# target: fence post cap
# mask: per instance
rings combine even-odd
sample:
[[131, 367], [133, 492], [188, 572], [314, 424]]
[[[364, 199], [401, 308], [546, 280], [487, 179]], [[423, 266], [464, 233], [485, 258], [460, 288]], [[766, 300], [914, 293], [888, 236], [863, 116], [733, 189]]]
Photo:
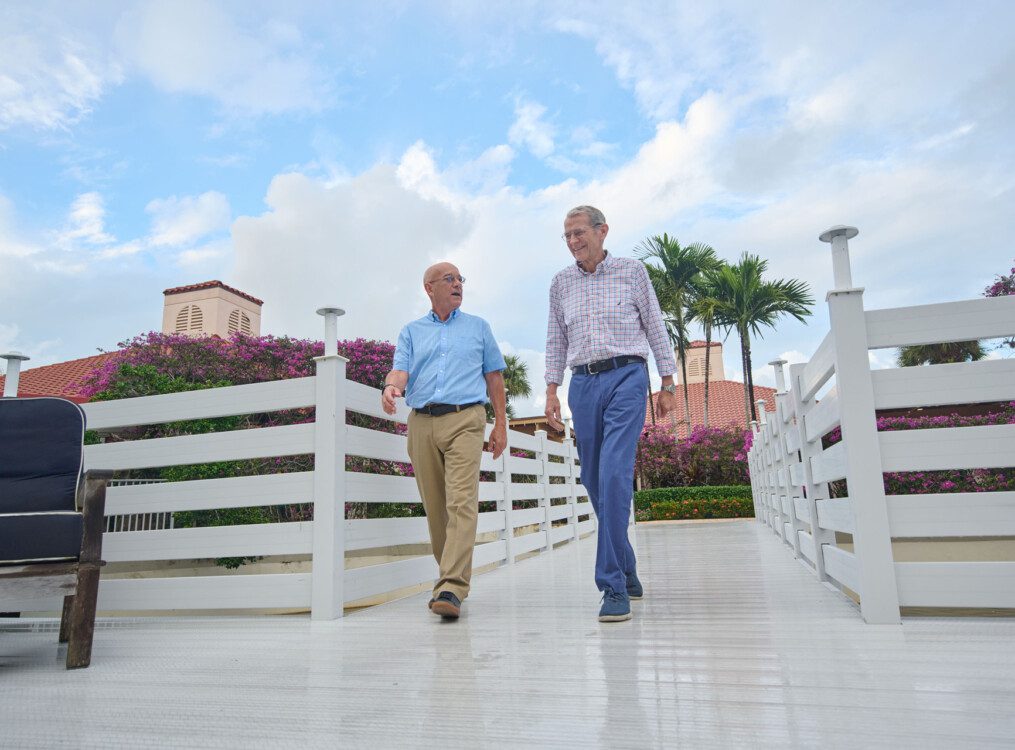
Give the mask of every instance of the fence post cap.
[[859, 231], [856, 227], [841, 225], [835, 225], [819, 235], [819, 240], [828, 243], [835, 237], [844, 235], [847, 240], [853, 238], [858, 235]]
[[329, 314], [333, 314], [337, 316], [345, 315], [345, 310], [341, 308], [337, 307], [323, 307], [316, 310], [316, 313], [320, 315], [325, 316]]

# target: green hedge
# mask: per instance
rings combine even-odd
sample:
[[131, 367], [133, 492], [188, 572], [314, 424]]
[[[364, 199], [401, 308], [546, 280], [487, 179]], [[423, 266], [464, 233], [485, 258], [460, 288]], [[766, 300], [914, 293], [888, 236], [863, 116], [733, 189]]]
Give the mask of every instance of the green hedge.
[[720, 499], [688, 499], [672, 501], [664, 501], [652, 504], [648, 511], [642, 511], [642, 520], [672, 520], [695, 519], [724, 518], [749, 518], [754, 516], [754, 508], [752, 500], [740, 498], [724, 498]]
[[753, 503], [750, 485], [734, 485], [720, 486], [672, 487], [643, 490], [634, 493], [635, 510], [648, 511], [653, 504], [669, 501], [698, 500], [723, 500], [727, 499], [746, 500], [752, 512], [748, 515], [753, 515]]

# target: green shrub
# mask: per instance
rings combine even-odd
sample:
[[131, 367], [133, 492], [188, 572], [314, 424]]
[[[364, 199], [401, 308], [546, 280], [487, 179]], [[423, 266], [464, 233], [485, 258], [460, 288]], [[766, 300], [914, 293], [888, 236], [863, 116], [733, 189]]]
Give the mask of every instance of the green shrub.
[[754, 516], [753, 500], [742, 498], [685, 498], [687, 499], [664, 501], [653, 503], [648, 510], [649, 520], [670, 520], [724, 518], [748, 518]]
[[716, 485], [712, 486], [684, 487], [670, 487], [642, 490], [634, 493], [634, 501], [636, 510], [648, 510], [653, 504], [665, 501], [679, 501], [687, 499], [713, 500], [726, 499], [743, 499], [750, 502], [753, 516], [753, 507], [752, 494], [750, 485]]

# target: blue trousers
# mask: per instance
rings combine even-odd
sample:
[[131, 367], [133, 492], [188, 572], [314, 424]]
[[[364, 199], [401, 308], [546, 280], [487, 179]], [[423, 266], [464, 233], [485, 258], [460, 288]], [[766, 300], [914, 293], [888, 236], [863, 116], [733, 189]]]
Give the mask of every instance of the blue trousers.
[[599, 523], [595, 575], [596, 584], [601, 591], [608, 587], [616, 592], [626, 592], [626, 577], [636, 572], [635, 554], [627, 535], [633, 497], [634, 467], [638, 440], [644, 424], [648, 383], [646, 365], [630, 364], [623, 367], [592, 375], [574, 375], [569, 386], [568, 403], [572, 416], [580, 463], [581, 480], [588, 493]]

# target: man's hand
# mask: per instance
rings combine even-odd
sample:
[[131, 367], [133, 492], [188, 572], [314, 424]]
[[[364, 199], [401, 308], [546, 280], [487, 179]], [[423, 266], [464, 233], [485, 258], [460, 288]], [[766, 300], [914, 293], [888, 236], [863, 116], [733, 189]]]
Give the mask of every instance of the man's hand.
[[668, 415], [676, 412], [676, 395], [664, 390], [659, 392], [658, 405], [659, 418], [664, 418]]
[[554, 388], [554, 392], [547, 391], [546, 398], [546, 406], [544, 414], [547, 419], [549, 425], [558, 431], [563, 431], [564, 427], [561, 417], [561, 408], [559, 399]]
[[489, 446], [495, 459], [499, 458], [507, 445], [507, 430], [506, 425], [502, 420], [497, 420], [491, 432], [489, 440]]
[[395, 399], [403, 396], [401, 389], [396, 386], [385, 386], [382, 392], [381, 401], [383, 410], [390, 415], [394, 415], [396, 411], [396, 406]]

